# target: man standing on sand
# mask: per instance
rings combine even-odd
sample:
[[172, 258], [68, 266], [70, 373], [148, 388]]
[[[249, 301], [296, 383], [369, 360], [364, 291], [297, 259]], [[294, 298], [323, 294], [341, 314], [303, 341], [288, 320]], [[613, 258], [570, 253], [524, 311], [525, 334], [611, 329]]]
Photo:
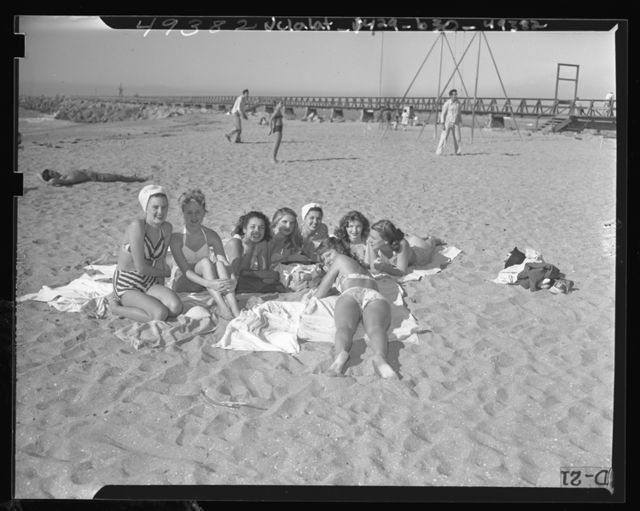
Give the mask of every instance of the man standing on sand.
[[457, 97], [457, 89], [452, 89], [449, 93], [449, 98], [444, 104], [441, 114], [440, 121], [443, 126], [443, 130], [441, 136], [436, 152], [437, 156], [441, 154], [446, 144], [446, 141], [450, 133], [452, 135], [455, 154], [460, 156], [461, 152], [459, 145], [459, 139], [461, 119], [461, 111], [460, 104]]
[[246, 112], [246, 103], [249, 96], [249, 90], [245, 88], [240, 96], [237, 97], [232, 108], [231, 113], [234, 118], [234, 129], [225, 136], [230, 143], [231, 141], [231, 137], [235, 134], [235, 143], [241, 143], [242, 141], [241, 137], [242, 127], [242, 117], [246, 120], [248, 119]]

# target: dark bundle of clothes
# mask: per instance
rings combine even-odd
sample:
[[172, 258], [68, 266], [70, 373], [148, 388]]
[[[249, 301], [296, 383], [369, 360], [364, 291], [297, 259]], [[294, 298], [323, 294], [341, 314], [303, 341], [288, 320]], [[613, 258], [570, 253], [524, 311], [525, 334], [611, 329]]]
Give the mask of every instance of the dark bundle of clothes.
[[[573, 287], [573, 281], [563, 278], [566, 276], [555, 266], [545, 262], [527, 262], [523, 269], [518, 275], [515, 284], [519, 285], [533, 292], [540, 289], [549, 289], [554, 293], [567, 293], [571, 291]], [[521, 264], [527, 257], [516, 246], [510, 253], [505, 262], [505, 268], [514, 265]]]

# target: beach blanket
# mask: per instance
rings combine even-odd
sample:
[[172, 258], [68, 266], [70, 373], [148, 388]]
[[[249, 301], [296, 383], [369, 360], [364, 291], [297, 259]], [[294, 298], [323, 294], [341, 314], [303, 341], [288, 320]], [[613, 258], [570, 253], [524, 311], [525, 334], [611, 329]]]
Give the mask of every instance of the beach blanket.
[[[320, 299], [312, 296], [313, 291], [309, 291], [301, 301], [289, 301], [273, 300], [255, 306], [227, 324], [224, 336], [212, 346], [225, 349], [257, 351], [279, 351], [292, 354], [300, 351], [299, 341], [333, 343], [335, 330], [334, 321], [334, 310], [338, 296], [331, 296]], [[415, 317], [411, 314], [404, 301], [405, 291], [395, 280], [388, 277], [378, 280], [379, 291], [391, 302], [391, 324], [388, 339], [411, 343], [418, 343], [417, 333], [429, 331], [425, 325], [419, 325]], [[367, 339], [361, 324], [353, 339]]]
[[113, 290], [111, 281], [116, 265], [90, 265], [83, 268], [87, 271], [78, 278], [63, 286], [52, 288], [44, 285], [38, 292], [24, 295], [17, 298], [17, 302], [32, 300], [46, 302], [51, 306], [63, 312], [82, 312], [92, 317], [101, 318], [106, 316], [107, 310], [106, 298]]

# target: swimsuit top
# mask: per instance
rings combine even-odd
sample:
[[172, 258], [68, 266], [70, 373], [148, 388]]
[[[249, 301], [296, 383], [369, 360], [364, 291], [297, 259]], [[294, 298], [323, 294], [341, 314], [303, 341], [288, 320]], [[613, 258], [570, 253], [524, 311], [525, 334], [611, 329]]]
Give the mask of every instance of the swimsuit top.
[[208, 246], [206, 234], [201, 227], [201, 231], [204, 237], [205, 243], [196, 251], [194, 251], [186, 245], [186, 241], [187, 231], [185, 226], [183, 233], [183, 245], [182, 250], [185, 258], [189, 264], [193, 264], [197, 263], [201, 259], [209, 257], [209, 246]]
[[[164, 253], [166, 248], [166, 244], [163, 231], [160, 228], [160, 238], [156, 244], [154, 245], [148, 236], [145, 229], [144, 239], [143, 240], [144, 256], [147, 261], [154, 263], [161, 258]], [[123, 249], [131, 253], [131, 248], [129, 243], [125, 243], [123, 246]]]
[[341, 275], [336, 279], [335, 286], [338, 290], [338, 291], [343, 292], [343, 288], [342, 287], [345, 281], [351, 279], [363, 279], [370, 280], [375, 282], [375, 279], [371, 275], [362, 273], [351, 273], [353, 274]]

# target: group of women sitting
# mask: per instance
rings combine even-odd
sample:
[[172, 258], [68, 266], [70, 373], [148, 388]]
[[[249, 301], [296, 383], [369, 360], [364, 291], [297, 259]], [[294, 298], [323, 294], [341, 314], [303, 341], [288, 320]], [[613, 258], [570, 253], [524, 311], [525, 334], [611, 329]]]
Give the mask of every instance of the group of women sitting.
[[[126, 230], [113, 279], [114, 292], [108, 301], [113, 314], [138, 321], [165, 320], [182, 312], [183, 306], [178, 293], [208, 291], [212, 296], [222, 317], [230, 320], [240, 314], [235, 292], [257, 292], [286, 291], [281, 281], [282, 267], [296, 263], [314, 265], [319, 271], [311, 271], [304, 287], [315, 288], [315, 297], [322, 298], [336, 291], [340, 293], [335, 310], [337, 358], [329, 369], [330, 373], [340, 373], [346, 363], [353, 336], [361, 319], [374, 348], [374, 365], [384, 378], [396, 375], [386, 361], [387, 332], [390, 322], [390, 305], [379, 292], [370, 271], [404, 275], [410, 266], [427, 264], [440, 240], [406, 235], [390, 221], [382, 220], [370, 225], [366, 217], [357, 211], [351, 211], [342, 217], [332, 237], [323, 221], [324, 211], [319, 203], [306, 204], [302, 209], [299, 224], [297, 212], [287, 207], [277, 210], [270, 221], [261, 211], [250, 211], [240, 217], [226, 246], [215, 231], [202, 224], [207, 211], [204, 193], [191, 189], [180, 196], [179, 203], [184, 219], [183, 230], [174, 232], [172, 225], [166, 221], [169, 203], [166, 191], [159, 185], [147, 185], [140, 192], [138, 198], [145, 216], [132, 222]], [[175, 263], [175, 275], [167, 261], [169, 250]], [[171, 286], [165, 286], [165, 278], [173, 280]]]

